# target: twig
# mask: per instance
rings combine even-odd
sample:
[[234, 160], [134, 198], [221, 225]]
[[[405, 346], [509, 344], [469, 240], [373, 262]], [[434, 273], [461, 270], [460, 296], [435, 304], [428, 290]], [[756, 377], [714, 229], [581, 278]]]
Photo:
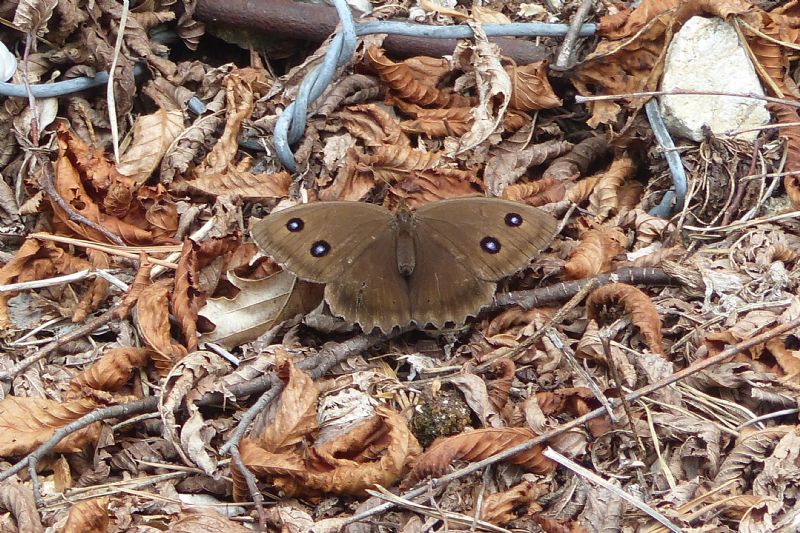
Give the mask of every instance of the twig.
[[[722, 225], [728, 225], [738, 210], [747, 188], [749, 184], [745, 183], [740, 179], [737, 183], [737, 188], [736, 195], [723, 216]], [[757, 157], [761, 146], [761, 139], [759, 136], [753, 144], [753, 153], [748, 171], [748, 175], [753, 175], [755, 171], [757, 161]], [[766, 179], [765, 177], [761, 179]]]
[[102, 270], [92, 271], [94, 270], [85, 269], [71, 274], [33, 281], [0, 285], [0, 293], [42, 288], [60, 285], [97, 277], [102, 277], [108, 281], [122, 289], [123, 291], [128, 289], [127, 284], [118, 279], [107, 272]]
[[256, 525], [256, 532], [266, 531], [266, 515], [264, 511], [263, 501], [263, 497], [257, 486], [257, 480], [254, 474], [247, 468], [242, 459], [237, 446], [230, 450], [233, 466], [239, 470], [240, 474], [244, 477], [245, 481], [254, 503], [258, 516], [258, 522]]
[[558, 463], [583, 477], [613, 493], [638, 508], [675, 533], [682, 533], [681, 528], [671, 522], [668, 518], [639, 499], [632, 496], [620, 488], [610, 483], [596, 474], [565, 457], [548, 446], [542, 453], [545, 457]]
[[121, 238], [107, 229], [84, 216], [84, 215], [78, 212], [61, 197], [55, 185], [55, 173], [52, 162], [43, 154], [37, 152], [36, 155], [37, 160], [42, 168], [43, 176], [43, 188], [48, 197], [64, 211], [71, 221], [78, 222], [94, 230], [99, 232], [113, 242], [121, 246], [125, 246]]
[[[604, 352], [606, 358], [606, 362], [616, 386], [620, 393], [623, 393], [623, 384], [615, 361], [611, 351], [611, 341], [608, 329], [605, 325], [600, 332], [599, 336]], [[637, 444], [643, 463], [646, 456], [646, 450], [634, 425], [634, 418], [629, 403], [624, 395], [620, 394], [621, 403], [626, 415], [628, 424]]]
[[[625, 396], [628, 401], [634, 401], [724, 361], [745, 350], [800, 327], [800, 317], [745, 341], [733, 345], [715, 356], [698, 362], [658, 381], [630, 393]], [[438, 486], [463, 477], [479, 470], [484, 467], [501, 461], [546, 442], [554, 437], [565, 433], [603, 415], [607, 411], [603, 406], [592, 411], [522, 444], [513, 447], [439, 478], [430, 481], [431, 485]], [[385, 503], [352, 516], [347, 520], [346, 524], [357, 522], [392, 509], [393, 504]], [[424, 494], [427, 484], [400, 495], [404, 498], [412, 498]], [[620, 400], [614, 400], [611, 404], [620, 405]]]
[[16, 363], [9, 368], [0, 372], [0, 381], [9, 381], [15, 378], [19, 374], [38, 361], [46, 357], [61, 346], [69, 342], [79, 339], [88, 335], [100, 327], [110, 322], [114, 319], [114, 314], [116, 305], [108, 310], [85, 323], [85, 324], [67, 333], [46, 345], [38, 350], [30, 356]]
[[[531, 308], [559, 302], [572, 297], [579, 293], [587, 282], [587, 279], [568, 282], [563, 282], [543, 288], [499, 294], [495, 298], [495, 305], [502, 306], [519, 305], [526, 308]], [[653, 285], [669, 285], [677, 281], [662, 269], [656, 268], [623, 267], [614, 272], [599, 275], [591, 279], [599, 286], [609, 283], [618, 282], [630, 284]]]
[[[164, 245], [166, 246], [145, 246], [141, 247], [133, 246], [118, 246], [96, 243], [85, 240], [39, 232], [28, 235], [29, 238], [34, 238], [40, 240], [45, 240], [67, 244], [102, 251], [109, 254], [137, 260], [139, 259], [139, 253], [143, 252], [156, 253], [167, 253], [181, 250], [182, 246]], [[167, 267], [173, 269], [177, 269], [177, 264], [160, 259], [154, 258], [148, 255], [147, 258], [150, 263]]]
[[553, 329], [547, 331], [547, 337], [566, 358], [570, 366], [575, 372], [586, 384], [586, 385], [606, 411], [612, 423], [617, 424], [618, 420], [615, 414], [612, 406], [609, 400], [599, 387], [595, 380], [589, 374], [578, 362], [571, 348], [566, 347]]
[[149, 397], [142, 400], [127, 403], [96, 410], [54, 431], [51, 437], [23, 459], [4, 471], [0, 472], [0, 481], [4, 481], [13, 475], [19, 472], [32, 462], [36, 462], [56, 447], [61, 440], [71, 434], [92, 424], [106, 419], [134, 415], [155, 410], [157, 406], [157, 397]]
[[488, 369], [493, 362], [501, 357], [510, 359], [514, 361], [518, 360], [525, 351], [537, 342], [547, 333], [549, 329], [560, 323], [568, 313], [578, 305], [585, 297], [590, 292], [598, 286], [597, 277], [589, 280], [580, 280], [582, 286], [567, 303], [562, 306], [547, 323], [518, 345], [513, 348], [510, 352], [499, 354], [495, 357], [490, 358], [480, 364], [475, 371], [482, 371]]
[[575, 47], [583, 22], [586, 18], [592, 6], [592, 0], [583, 0], [572, 19], [568, 30], [563, 41], [555, 63], [552, 68], [559, 71], [563, 71], [571, 68], [572, 58]]

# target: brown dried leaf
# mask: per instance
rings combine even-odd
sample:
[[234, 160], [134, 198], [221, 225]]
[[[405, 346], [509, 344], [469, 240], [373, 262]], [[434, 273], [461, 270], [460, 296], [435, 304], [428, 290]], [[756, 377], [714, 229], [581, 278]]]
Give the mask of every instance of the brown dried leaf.
[[70, 380], [70, 394], [75, 398], [80, 397], [82, 389], [88, 388], [102, 391], [113, 392], [117, 391], [127, 384], [135, 370], [142, 368], [148, 363], [150, 354], [147, 348], [124, 347], [110, 350], [88, 368]]
[[511, 80], [513, 89], [508, 107], [521, 111], [529, 111], [554, 108], [560, 106], [562, 102], [554, 92], [547, 77], [547, 61], [540, 61], [521, 66], [514, 64], [505, 68]]
[[509, 75], [501, 65], [499, 49], [496, 44], [491, 43], [480, 25], [468, 22], [473, 31], [475, 44], [473, 48], [472, 59], [478, 96], [478, 102], [472, 109], [473, 121], [468, 132], [459, 138], [455, 146], [450, 150], [452, 154], [458, 154], [474, 148], [484, 141], [497, 130], [504, 118], [509, 104], [512, 91], [512, 84]]
[[252, 88], [238, 72], [234, 71], [225, 78], [225, 86], [227, 105], [227, 117], [224, 131], [214, 146], [201, 163], [195, 168], [194, 173], [197, 178], [205, 177], [225, 172], [229, 166], [234, 166], [234, 159], [238, 150], [238, 135], [243, 121], [251, 116], [254, 104], [254, 96]]
[[[444, 474], [452, 461], [459, 460], [474, 462], [484, 459], [499, 452], [535, 438], [537, 435], [527, 428], [494, 428], [490, 429], [481, 429], [437, 440], [418, 460], [404, 482], [403, 487], [411, 487], [428, 476], [437, 477]], [[542, 455], [543, 445], [538, 445], [530, 450], [513, 455], [508, 461], [521, 466], [529, 471], [541, 474], [552, 472], [556, 465]]]
[[624, 252], [627, 239], [624, 234], [615, 228], [607, 227], [599, 227], [585, 231], [580, 237], [582, 241], [573, 251], [564, 267], [564, 279], [578, 279], [587, 278], [610, 270], [612, 260], [615, 256]]
[[506, 199], [529, 204], [537, 207], [551, 203], [558, 202], [564, 198], [565, 190], [563, 183], [552, 178], [545, 178], [537, 181], [507, 186], [503, 192], [502, 197]]
[[[543, 509], [535, 502], [550, 491], [549, 487], [543, 483], [534, 483], [530, 481], [524, 481], [510, 489], [487, 496], [481, 509], [480, 519], [497, 525], [501, 525], [518, 518], [520, 509], [526, 509], [525, 514], [531, 516], [539, 512]], [[475, 513], [470, 513], [471, 517]]]
[[784, 425], [764, 429], [745, 434], [738, 439], [734, 448], [728, 455], [720, 466], [716, 476], [713, 481], [716, 487], [736, 479], [739, 484], [743, 484], [747, 476], [744, 472], [753, 468], [755, 464], [759, 465], [758, 469], [763, 468], [763, 462], [773, 450], [778, 441], [791, 432], [795, 431], [795, 427]]
[[408, 172], [420, 170], [427, 170], [436, 166], [440, 159], [440, 153], [434, 152], [426, 152], [409, 147], [388, 145], [377, 147], [371, 155], [360, 155], [358, 162], [363, 172], [372, 171], [375, 177], [387, 183], [393, 183], [397, 178], [401, 178]]
[[195, 533], [199, 532], [210, 533], [250, 533], [252, 530], [242, 525], [238, 522], [230, 519], [216, 510], [204, 508], [190, 508], [182, 510], [168, 526], [168, 530], [174, 533]]
[[760, 75], [767, 78], [767, 85], [781, 92], [777, 96], [796, 98], [800, 97], [800, 91], [791, 75], [789, 58], [785, 52], [783, 43], [790, 43], [796, 45], [800, 43], [800, 30], [796, 26], [796, 17], [786, 17], [758, 10], [751, 13], [744, 17], [748, 24], [756, 29], [761, 35], [753, 33], [746, 27], [742, 27], [753, 55], [763, 69], [758, 71]]
[[174, 280], [168, 279], [157, 282], [143, 290], [136, 305], [137, 313], [136, 317], [137, 327], [142, 338], [148, 346], [157, 353], [151, 356], [156, 368], [162, 376], [166, 375], [172, 367], [188, 353], [185, 347], [173, 340], [170, 335], [169, 308], [170, 296]]
[[550, 177], [559, 180], [566, 181], [570, 181], [585, 174], [591, 165], [601, 158], [605, 156], [609, 149], [608, 139], [604, 136], [594, 136], [586, 139], [577, 144], [573, 147], [572, 151], [554, 160], [544, 172], [543, 177]]
[[47, 25], [59, 0], [21, 0], [17, 6], [13, 21], [14, 26], [23, 32], [35, 33], [37, 36], [42, 37], [47, 33]]
[[415, 208], [430, 202], [442, 199], [477, 195], [481, 193], [480, 187], [482, 183], [473, 173], [456, 169], [439, 168], [431, 170], [413, 172], [407, 178], [391, 187], [391, 192], [396, 196], [405, 200], [409, 207]]
[[502, 13], [488, 7], [487, 7], [476, 4], [471, 7], [472, 18], [477, 21], [483, 24], [503, 24], [512, 23], [511, 19]]
[[469, 129], [473, 119], [472, 107], [450, 107], [442, 109], [427, 109], [408, 103], [402, 103], [398, 100], [395, 104], [406, 113], [416, 117], [412, 120], [405, 120], [400, 123], [403, 132], [415, 134], [421, 134], [433, 139], [441, 138], [449, 136], [454, 137], [459, 137], [465, 134]]
[[[92, 282], [88, 290], [83, 296], [72, 317], [72, 322], [77, 323], [82, 322], [89, 314], [97, 309], [106, 297], [110, 283], [106, 280], [98, 276]], [[87, 249], [86, 252], [90, 260], [92, 267], [96, 269], [108, 269], [110, 265], [109, 256], [104, 252], [92, 249]]]
[[139, 184], [144, 183], [160, 164], [163, 157], [172, 143], [184, 129], [183, 114], [180, 110], [167, 111], [161, 108], [154, 113], [137, 117], [133, 127], [133, 141], [121, 156], [117, 171]]
[[418, 73], [402, 63], [396, 63], [387, 58], [383, 50], [376, 47], [370, 47], [364, 57], [378, 73], [381, 79], [399, 99], [422, 106], [449, 107], [471, 107], [472, 103], [471, 99], [454, 93], [450, 91], [440, 90], [427, 82], [427, 75], [418, 77]]
[[13, 527], [3, 528], [7, 531], [31, 533], [42, 533], [46, 530], [43, 526], [33, 493], [30, 487], [11, 479], [7, 479], [0, 484], [0, 507], [11, 514], [13, 516], [15, 523]]
[[586, 300], [587, 316], [591, 319], [599, 320], [601, 312], [600, 308], [606, 306], [621, 305], [624, 311], [630, 318], [632, 324], [638, 327], [648, 346], [653, 353], [664, 355], [662, 343], [661, 320], [657, 310], [651, 299], [643, 292], [637, 288], [623, 283], [612, 283], [594, 290]]
[[366, 146], [375, 147], [388, 145], [397, 146], [410, 146], [410, 141], [398, 124], [396, 117], [388, 113], [385, 107], [377, 104], [363, 104], [348, 107], [336, 115], [344, 128], [353, 136], [363, 141]]
[[128, 316], [131, 310], [138, 300], [143, 290], [152, 283], [150, 276], [154, 264], [149, 261], [148, 256], [144, 253], [140, 253], [139, 260], [139, 268], [133, 281], [115, 311], [114, 315], [119, 321]]
[[636, 168], [634, 162], [627, 154], [623, 154], [612, 162], [609, 168], [604, 172], [594, 188], [592, 193], [589, 198], [590, 210], [597, 215], [598, 220], [603, 221], [618, 211], [618, 191], [623, 184], [632, 176]]
[[214, 342], [229, 348], [251, 341], [277, 324], [298, 314], [305, 314], [317, 307], [322, 300], [323, 286], [300, 281], [289, 271], [281, 271], [259, 280], [249, 280], [238, 277], [231, 271], [227, 271], [227, 280], [241, 291], [232, 299], [221, 297], [208, 299], [205, 306], [197, 313], [216, 326], [215, 330], [201, 335], [201, 342]]
[[[0, 455], [5, 457], [26, 455], [51, 438], [54, 431], [78, 419], [96, 409], [99, 405], [93, 400], [84, 398], [65, 402], [39, 398], [23, 398], [8, 396], [0, 401]], [[74, 453], [82, 451], [83, 447], [96, 442], [100, 434], [100, 423], [95, 423], [87, 427], [71, 433], [57, 444], [52, 451], [56, 453]]]
[[566, 192], [566, 197], [569, 201], [579, 205], [588, 200], [598, 182], [602, 177], [599, 175], [594, 175], [570, 184]]
[[189, 188], [212, 196], [231, 195], [247, 200], [258, 200], [282, 198], [288, 195], [289, 188], [292, 180], [290, 175], [284, 171], [276, 173], [264, 173], [256, 174], [236, 168], [230, 167], [225, 172], [205, 175], [197, 179], [185, 182]]
[[530, 167], [537, 166], [552, 158], [558, 157], [572, 148], [571, 142], [552, 140], [528, 146], [520, 147], [512, 145], [507, 149], [502, 143], [492, 149], [492, 155], [486, 164], [484, 170], [484, 180], [489, 191], [498, 196], [504, 193], [505, 188], [514, 183], [527, 172]]
[[[91, 268], [91, 264], [85, 260], [72, 256], [50, 241], [40, 241], [33, 239], [27, 239], [17, 251], [13, 259], [0, 269], [0, 285], [45, 279], [60, 274], [68, 274]], [[12, 327], [8, 318], [7, 301], [17, 293], [11, 292], [1, 292], [0, 297], [0, 330]]]
[[107, 531], [110, 523], [109, 502], [110, 500], [108, 496], [89, 500], [80, 501], [74, 504], [70, 507], [67, 521], [60, 533], [74, 533], [103, 532]]
[[284, 384], [284, 388], [277, 402], [273, 402], [262, 414], [250, 436], [253, 441], [267, 451], [277, 454], [288, 453], [296, 449], [298, 444], [317, 429], [316, 410], [318, 390], [310, 376], [302, 370], [297, 369], [291, 360], [287, 358], [288, 354], [283, 354], [284, 359], [278, 362], [276, 369], [277, 375]]

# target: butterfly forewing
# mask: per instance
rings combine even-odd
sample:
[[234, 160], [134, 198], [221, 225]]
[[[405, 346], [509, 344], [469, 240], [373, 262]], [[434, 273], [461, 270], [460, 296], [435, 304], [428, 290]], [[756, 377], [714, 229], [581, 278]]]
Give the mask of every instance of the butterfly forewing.
[[296, 274], [299, 278], [320, 283], [335, 282], [345, 276], [360, 276], [365, 274], [365, 268], [369, 268], [360, 258], [365, 251], [374, 245], [381, 235], [392, 231], [393, 215], [386, 209], [376, 205], [359, 202], [320, 202], [297, 206], [271, 214], [254, 225], [252, 231], [253, 238], [260, 248], [282, 266]]
[[557, 221], [552, 216], [534, 207], [514, 202], [490, 198], [460, 198], [432, 203], [422, 207], [416, 213], [416, 230], [421, 238], [431, 238], [441, 247], [447, 249], [455, 261], [463, 262], [470, 273], [481, 280], [496, 281], [523, 269], [535, 255], [551, 242], [557, 227]]

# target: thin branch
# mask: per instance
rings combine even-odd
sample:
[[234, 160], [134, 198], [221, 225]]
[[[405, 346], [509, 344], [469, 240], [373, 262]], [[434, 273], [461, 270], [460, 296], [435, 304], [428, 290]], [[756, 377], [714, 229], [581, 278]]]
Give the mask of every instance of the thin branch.
[[55, 185], [55, 171], [52, 163], [44, 154], [36, 152], [36, 158], [42, 168], [43, 174], [43, 188], [48, 197], [65, 212], [71, 221], [78, 222], [94, 230], [99, 232], [113, 242], [121, 246], [125, 246], [121, 238], [106, 228], [89, 219], [82, 214], [78, 212], [61, 197]]

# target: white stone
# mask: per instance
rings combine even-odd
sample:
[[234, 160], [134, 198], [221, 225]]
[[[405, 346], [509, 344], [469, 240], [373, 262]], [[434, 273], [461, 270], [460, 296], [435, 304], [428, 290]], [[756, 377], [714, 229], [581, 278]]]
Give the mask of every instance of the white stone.
[[[753, 66], [744, 49], [740, 46], [737, 34], [733, 27], [721, 19], [695, 16], [687, 21], [673, 39], [668, 50], [661, 85], [662, 92], [676, 89], [764, 95], [763, 89]], [[715, 135], [725, 135], [738, 130], [764, 125], [771, 119], [763, 100], [722, 96], [699, 95], [695, 96], [674, 95], [660, 97], [660, 107], [665, 123], [673, 135], [699, 141], [703, 139], [702, 126], [706, 124]], [[737, 138], [754, 141], [759, 131], [736, 134]]]

